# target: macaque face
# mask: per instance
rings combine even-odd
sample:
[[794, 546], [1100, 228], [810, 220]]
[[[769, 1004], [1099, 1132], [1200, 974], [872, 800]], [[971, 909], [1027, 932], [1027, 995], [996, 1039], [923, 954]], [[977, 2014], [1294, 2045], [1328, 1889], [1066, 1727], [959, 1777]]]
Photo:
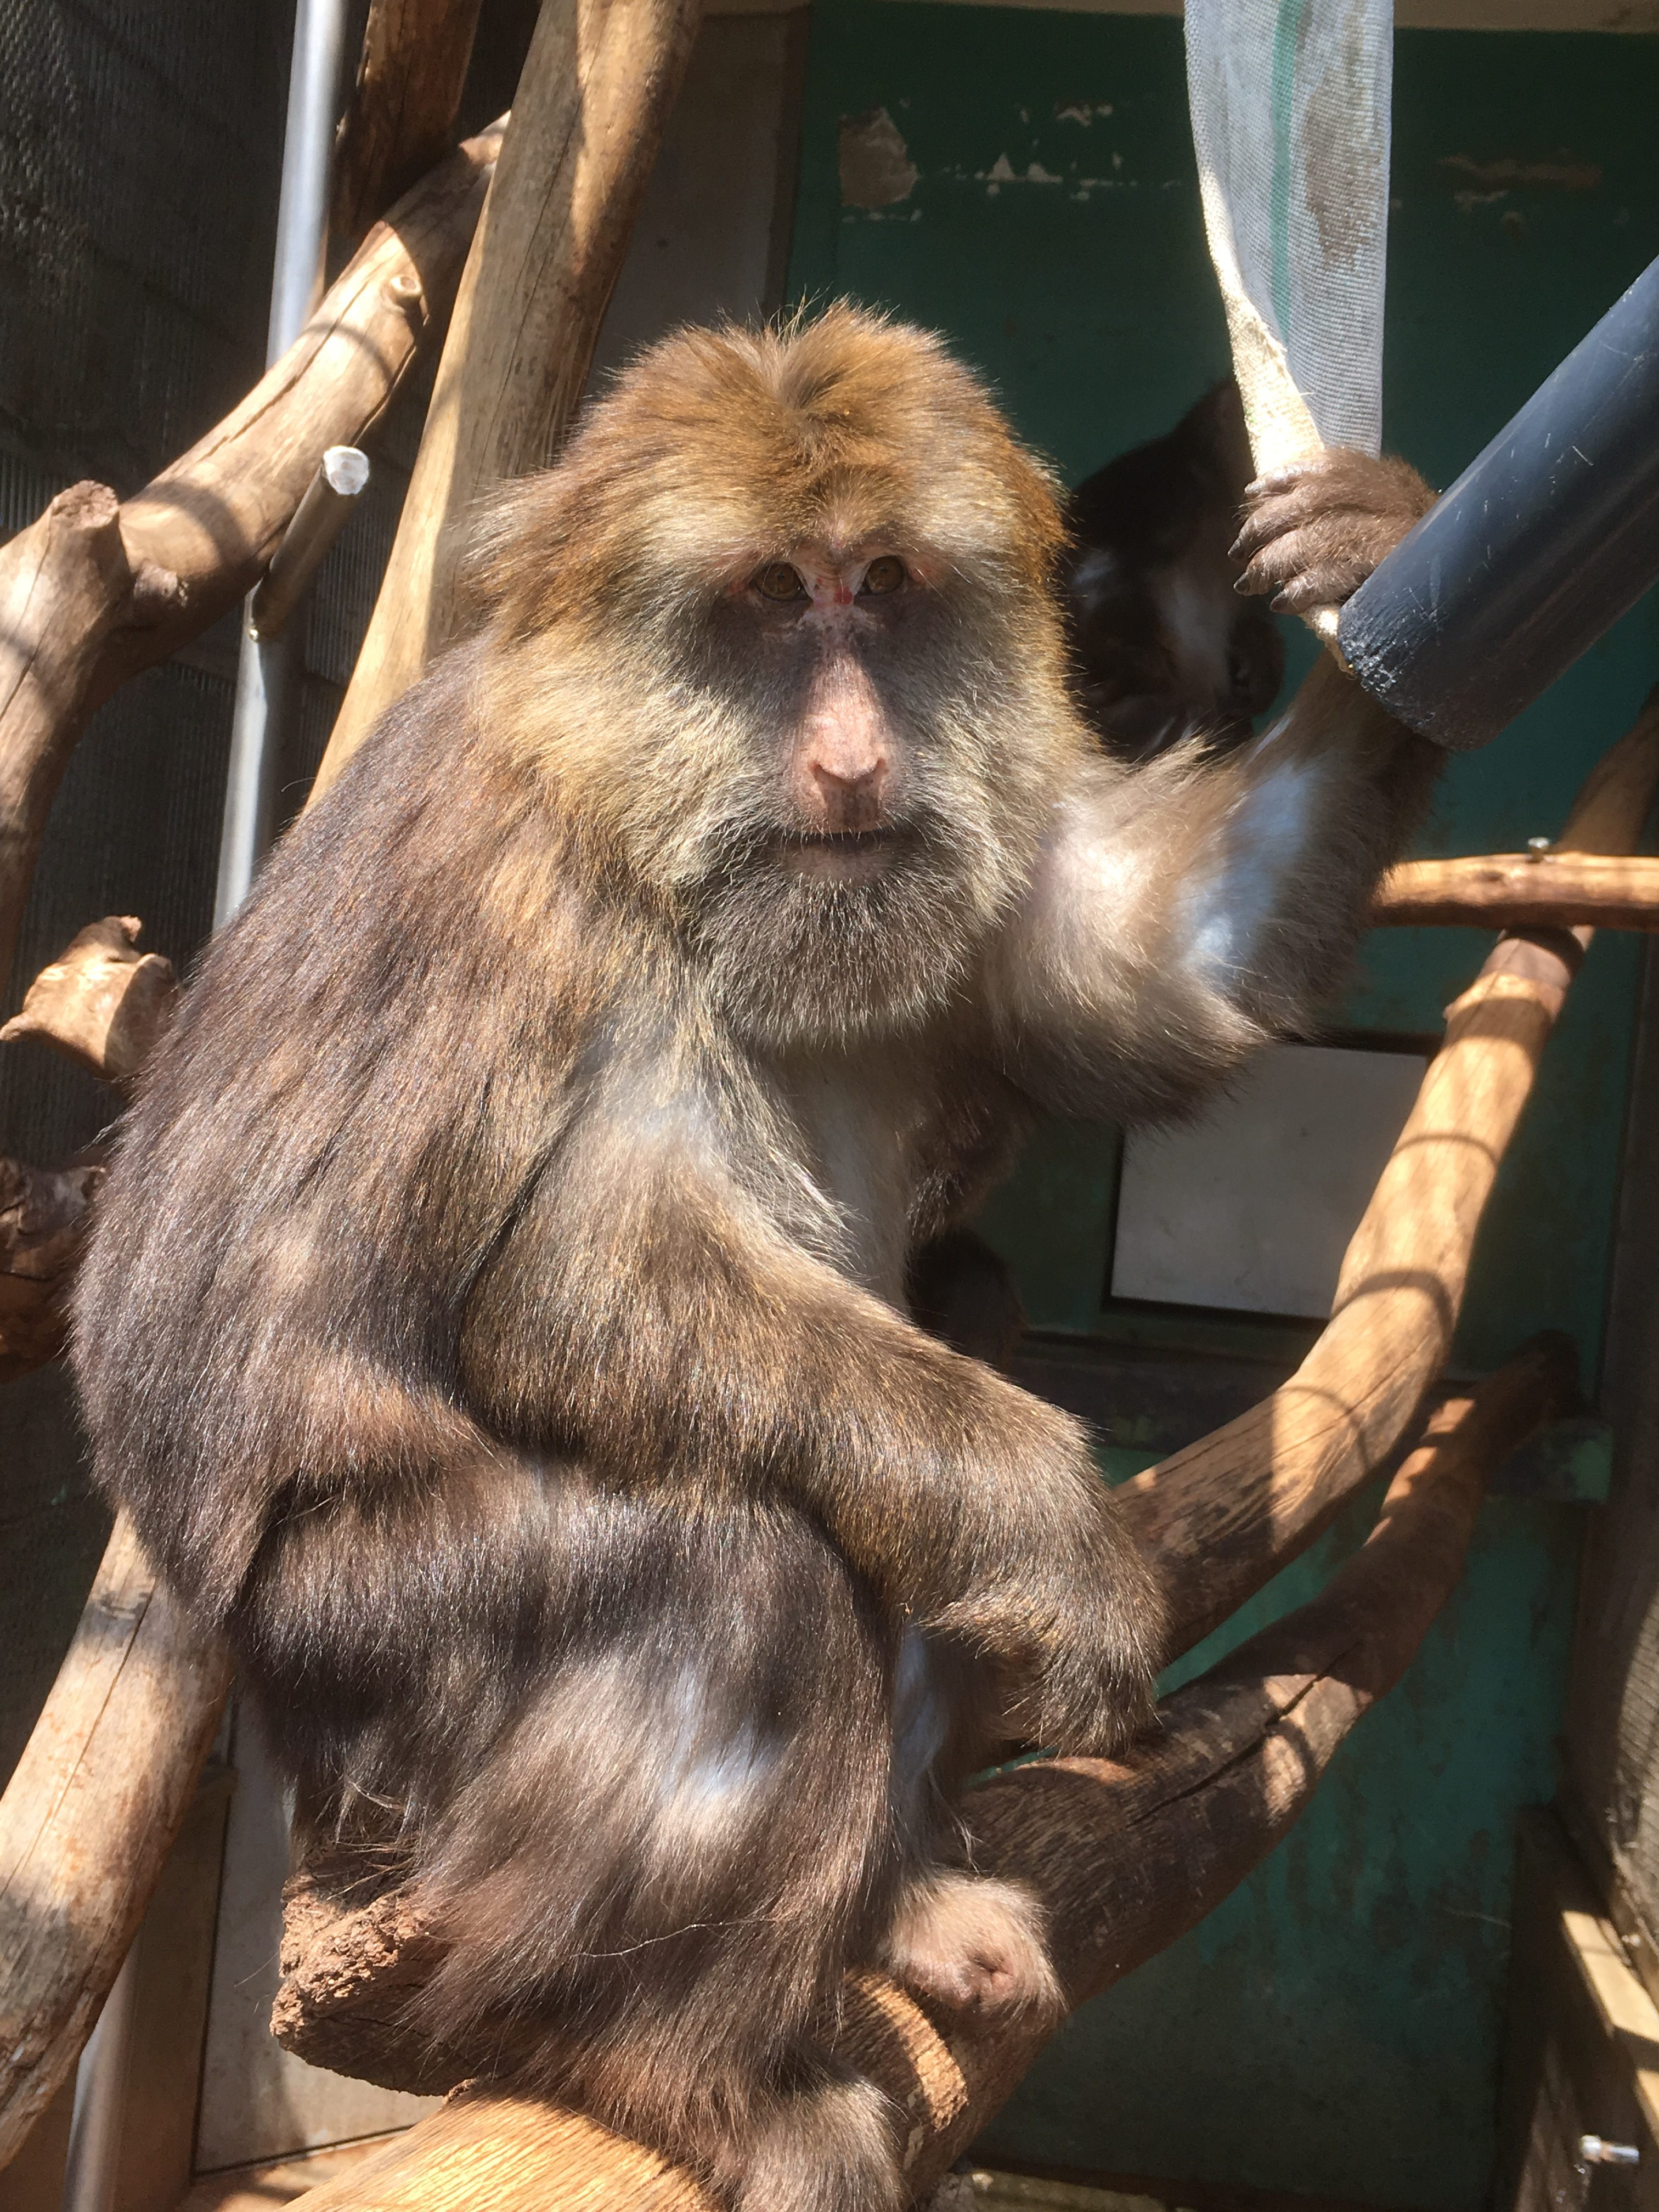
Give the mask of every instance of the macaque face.
[[557, 467], [504, 501], [482, 544], [477, 575], [494, 620], [482, 679], [531, 763], [554, 781], [560, 817], [579, 824], [702, 963], [726, 1020], [777, 1045], [807, 1044], [917, 1023], [951, 1000], [984, 937], [1025, 882], [1060, 781], [1089, 745], [1064, 690], [1065, 643], [1052, 581], [1063, 538], [1051, 479], [1017, 444], [978, 383], [933, 345], [850, 312], [834, 311], [801, 334], [689, 332], [647, 355], [592, 413]]

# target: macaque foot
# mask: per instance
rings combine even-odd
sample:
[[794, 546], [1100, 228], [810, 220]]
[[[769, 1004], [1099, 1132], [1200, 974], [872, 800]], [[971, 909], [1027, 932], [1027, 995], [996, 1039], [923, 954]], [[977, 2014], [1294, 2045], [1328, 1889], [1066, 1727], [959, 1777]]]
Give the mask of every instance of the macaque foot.
[[1299, 613], [1316, 605], [1341, 605], [1353, 593], [1434, 502], [1435, 495], [1413, 468], [1398, 457], [1378, 458], [1334, 447], [1311, 459], [1270, 472], [1247, 486], [1248, 514], [1231, 553], [1247, 564], [1235, 588], [1246, 595], [1272, 592], [1274, 611]]
[[872, 2081], [855, 2076], [825, 2082], [783, 2100], [753, 2149], [734, 2199], [735, 2212], [897, 2212], [906, 2201], [891, 2104]]
[[887, 1936], [883, 1961], [899, 1981], [921, 1997], [933, 2000], [956, 2012], [988, 2016], [1023, 2011], [1056, 2016], [1061, 2008], [1060, 1994], [1047, 1948], [1042, 1908], [1030, 1893], [1012, 1884], [962, 1873], [943, 1872], [923, 1876], [908, 1887]]

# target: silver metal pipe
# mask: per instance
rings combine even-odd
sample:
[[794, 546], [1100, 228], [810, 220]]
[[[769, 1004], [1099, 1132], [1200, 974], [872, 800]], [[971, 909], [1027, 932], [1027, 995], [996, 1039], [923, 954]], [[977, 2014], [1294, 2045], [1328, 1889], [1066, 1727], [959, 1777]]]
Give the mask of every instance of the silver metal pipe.
[[132, 2033], [137, 1981], [135, 1946], [129, 1952], [78, 2062], [62, 2200], [62, 2212], [112, 2212], [118, 2175], [122, 2121]]
[[[343, 46], [346, 0], [298, 0], [294, 34], [266, 360], [273, 363], [298, 337], [319, 292], [325, 254], [329, 169]], [[292, 634], [265, 643], [256, 639], [245, 613], [214, 917], [217, 928], [240, 908], [270, 838], [283, 728], [291, 719], [299, 689], [299, 648]]]

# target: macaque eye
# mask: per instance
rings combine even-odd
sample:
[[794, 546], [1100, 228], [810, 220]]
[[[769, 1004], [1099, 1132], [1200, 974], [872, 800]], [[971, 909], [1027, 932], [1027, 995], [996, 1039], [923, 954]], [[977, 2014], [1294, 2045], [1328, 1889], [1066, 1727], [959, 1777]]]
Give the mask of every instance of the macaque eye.
[[754, 586], [765, 597], [775, 601], [787, 601], [805, 597], [805, 588], [797, 571], [787, 562], [775, 562], [763, 568], [752, 580]]
[[871, 562], [866, 572], [860, 594], [885, 594], [898, 589], [907, 580], [907, 572], [902, 561], [896, 556], [882, 556]]

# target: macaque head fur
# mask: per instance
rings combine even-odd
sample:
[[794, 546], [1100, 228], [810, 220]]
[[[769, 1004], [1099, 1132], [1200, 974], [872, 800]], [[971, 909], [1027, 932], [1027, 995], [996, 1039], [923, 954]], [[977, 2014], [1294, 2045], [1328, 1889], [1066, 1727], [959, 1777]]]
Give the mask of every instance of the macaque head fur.
[[675, 932], [725, 1021], [774, 1048], [904, 1029], [949, 1002], [984, 937], [1020, 892], [1060, 783], [1087, 741], [1068, 704], [1053, 574], [1064, 542], [1054, 482], [1013, 437], [982, 386], [931, 337], [843, 306], [783, 331], [685, 331], [647, 352], [590, 413], [557, 466], [512, 490], [483, 526], [469, 575], [484, 626], [483, 719], [555, 793], [555, 812], [622, 900]]

